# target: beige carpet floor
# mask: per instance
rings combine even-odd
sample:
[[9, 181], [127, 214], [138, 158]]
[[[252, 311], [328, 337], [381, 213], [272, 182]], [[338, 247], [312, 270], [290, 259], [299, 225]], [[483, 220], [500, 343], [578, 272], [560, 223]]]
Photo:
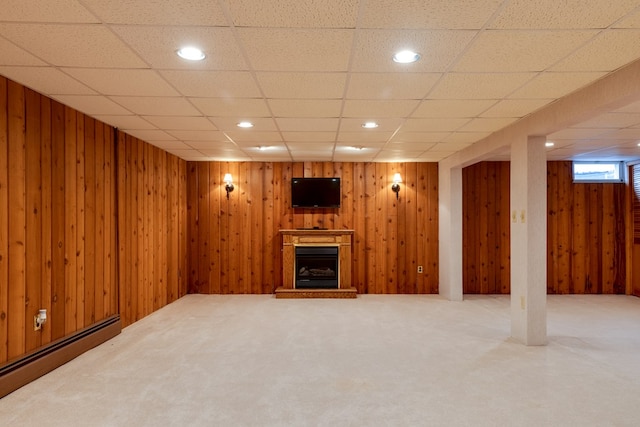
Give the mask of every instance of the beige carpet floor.
[[509, 296], [467, 296], [464, 302], [449, 302], [437, 296], [363, 295], [353, 300], [278, 300], [268, 295], [230, 296], [189, 295], [123, 330], [123, 334], [0, 400], [0, 426], [465, 426], [640, 426], [640, 298], [621, 296], [549, 296], [548, 301], [548, 346], [527, 347], [510, 340]]

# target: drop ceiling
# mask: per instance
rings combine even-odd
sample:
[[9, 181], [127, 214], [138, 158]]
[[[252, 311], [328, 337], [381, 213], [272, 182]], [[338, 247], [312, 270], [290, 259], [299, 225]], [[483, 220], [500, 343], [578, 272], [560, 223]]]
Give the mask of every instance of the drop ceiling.
[[[563, 97], [640, 58], [640, 1], [522, 0], [142, 0], [4, 0], [0, 15], [0, 74], [7, 77], [187, 160], [254, 161], [439, 161]], [[547, 136], [556, 145], [548, 150], [548, 159], [640, 159], [640, 101]], [[188, 62], [175, 54], [184, 45], [196, 45], [207, 54], [203, 62]], [[422, 54], [420, 62], [400, 65], [391, 60], [396, 51], [409, 48]], [[247, 119], [255, 126], [241, 130], [236, 124]], [[361, 128], [366, 120], [379, 123], [376, 129]]]

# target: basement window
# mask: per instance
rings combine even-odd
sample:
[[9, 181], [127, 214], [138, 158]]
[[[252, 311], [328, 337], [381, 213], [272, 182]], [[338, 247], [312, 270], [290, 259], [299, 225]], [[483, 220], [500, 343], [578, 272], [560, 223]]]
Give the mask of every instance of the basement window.
[[624, 162], [616, 161], [596, 161], [592, 162], [573, 162], [573, 183], [625, 183]]

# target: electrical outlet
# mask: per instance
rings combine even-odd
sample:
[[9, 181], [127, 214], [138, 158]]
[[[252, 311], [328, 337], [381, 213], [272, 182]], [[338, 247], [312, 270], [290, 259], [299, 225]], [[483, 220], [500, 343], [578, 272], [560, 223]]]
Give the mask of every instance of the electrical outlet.
[[417, 271], [419, 273], [423, 273], [423, 266], [419, 265], [421, 266], [418, 266]]

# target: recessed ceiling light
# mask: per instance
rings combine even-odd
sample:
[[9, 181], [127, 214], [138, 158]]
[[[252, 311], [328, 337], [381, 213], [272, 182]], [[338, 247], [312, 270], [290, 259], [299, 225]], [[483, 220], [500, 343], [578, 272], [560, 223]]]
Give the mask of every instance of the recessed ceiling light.
[[554, 142], [550, 141], [548, 141], [545, 143], [545, 147], [553, 147], [555, 145]]
[[640, 141], [637, 145], [640, 147]]
[[399, 63], [412, 63], [417, 61], [421, 58], [420, 54], [417, 53], [409, 50], [402, 50], [404, 51], [397, 52], [393, 57], [393, 61]]
[[246, 121], [242, 121], [237, 124], [238, 127], [243, 128], [250, 128], [254, 126], [251, 122]]
[[199, 48], [188, 46], [190, 47], [185, 47], [180, 49], [176, 52], [178, 56], [184, 59], [195, 61], [203, 60], [206, 57], [202, 50], [198, 49]]
[[346, 149], [355, 151], [359, 151], [364, 150], [364, 147], [362, 146], [347, 146]]
[[362, 127], [367, 129], [371, 129], [379, 127], [377, 126], [379, 125], [375, 122], [366, 122], [362, 124]]

